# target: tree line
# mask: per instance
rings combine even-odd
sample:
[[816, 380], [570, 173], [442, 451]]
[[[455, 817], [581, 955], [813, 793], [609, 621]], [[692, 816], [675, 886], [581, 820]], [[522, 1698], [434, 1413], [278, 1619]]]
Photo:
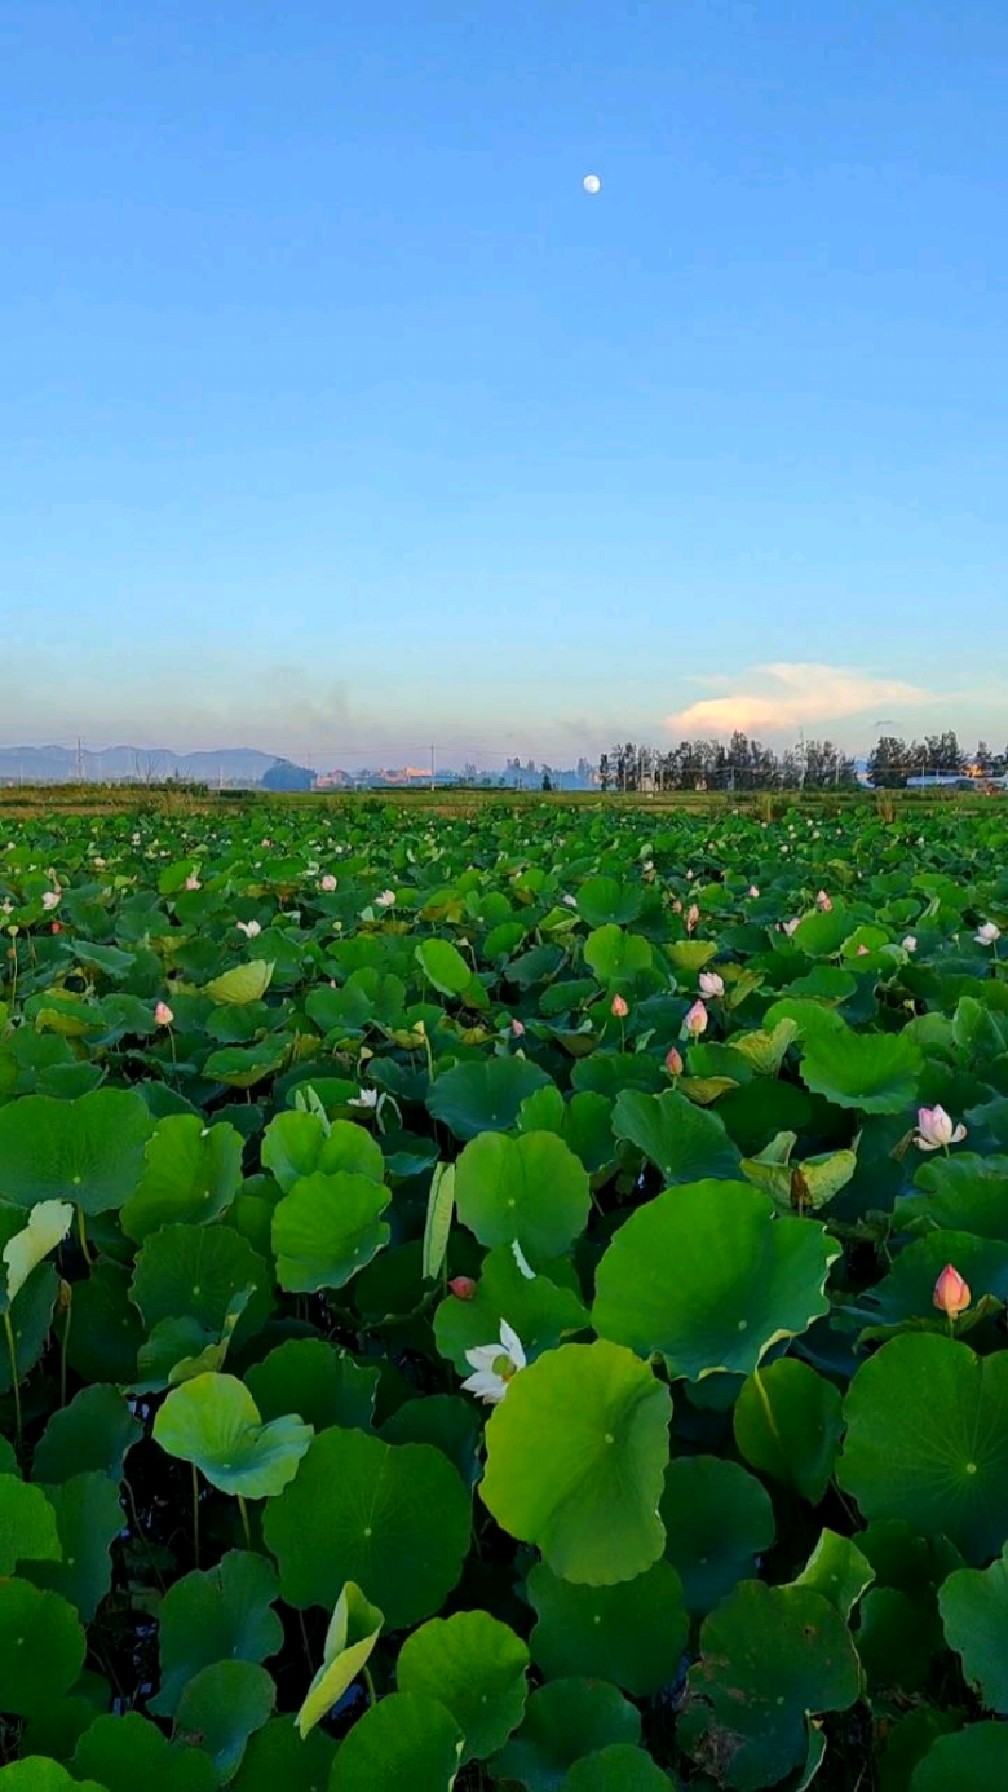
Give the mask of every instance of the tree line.
[[[661, 749], [629, 741], [618, 743], [600, 757], [599, 778], [603, 791], [688, 790], [740, 791], [848, 787], [859, 783], [857, 762], [828, 739], [804, 739], [780, 753], [737, 730], [726, 743], [718, 739], [683, 740], [673, 748]], [[876, 788], [902, 788], [914, 776], [992, 778], [1008, 776], [1008, 752], [995, 752], [982, 739], [971, 754], [962, 747], [954, 730], [907, 741], [894, 735], [881, 735], [867, 762], [867, 782]]]

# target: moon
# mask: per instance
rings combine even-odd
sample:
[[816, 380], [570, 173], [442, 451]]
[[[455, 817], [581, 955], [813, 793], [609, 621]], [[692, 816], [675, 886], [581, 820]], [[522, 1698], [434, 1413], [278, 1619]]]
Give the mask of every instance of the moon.
[[600, 178], [597, 174], [589, 174], [584, 177], [582, 184], [584, 191], [588, 194], [593, 196], [598, 194], [601, 190], [602, 186], [602, 182]]

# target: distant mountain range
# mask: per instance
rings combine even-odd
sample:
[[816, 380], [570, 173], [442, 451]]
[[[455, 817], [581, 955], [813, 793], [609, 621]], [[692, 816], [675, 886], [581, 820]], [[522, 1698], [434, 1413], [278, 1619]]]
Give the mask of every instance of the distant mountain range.
[[123, 745], [111, 746], [100, 752], [84, 748], [80, 750], [53, 745], [38, 747], [0, 747], [0, 779], [32, 783], [76, 781], [81, 775], [87, 781], [132, 779], [142, 782], [160, 781], [170, 776], [206, 783], [256, 784], [277, 761], [278, 756], [250, 748], [209, 750], [180, 754], [170, 749], [149, 749]]

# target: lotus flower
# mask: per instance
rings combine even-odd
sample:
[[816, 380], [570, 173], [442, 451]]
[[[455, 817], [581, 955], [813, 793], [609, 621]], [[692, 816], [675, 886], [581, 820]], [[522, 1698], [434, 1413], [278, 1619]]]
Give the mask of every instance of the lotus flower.
[[800, 924], [800, 917], [794, 917], [781, 923], [782, 931], [789, 937], [793, 936]]
[[974, 936], [977, 942], [985, 946], [993, 946], [1000, 937], [1000, 929], [993, 923], [988, 921], [982, 924]]
[[687, 932], [692, 933], [700, 919], [700, 911], [698, 905], [694, 903], [689, 906], [686, 917], [686, 924]]
[[625, 999], [622, 995], [617, 993], [613, 998], [611, 1006], [611, 1011], [614, 1017], [621, 1020], [625, 1019], [629, 1012], [629, 1006]]
[[246, 922], [241, 920], [237, 921], [236, 925], [237, 929], [241, 931], [250, 939], [257, 937], [261, 931], [261, 926], [259, 922], [254, 919]]
[[707, 998], [723, 998], [725, 988], [723, 980], [717, 972], [700, 972], [698, 980], [699, 988], [701, 995]]
[[669, 1074], [674, 1078], [682, 1074], [684, 1067], [682, 1056], [674, 1045], [667, 1052], [665, 1058], [665, 1067]]
[[913, 1142], [923, 1151], [935, 1151], [961, 1142], [967, 1137], [967, 1127], [961, 1122], [954, 1127], [952, 1119], [939, 1104], [933, 1108], [921, 1107], [918, 1112], [918, 1131]]
[[347, 1102], [348, 1106], [361, 1109], [372, 1110], [377, 1108], [379, 1096], [377, 1088], [361, 1088], [357, 1097], [351, 1099]]
[[196, 891], [201, 888], [201, 884], [200, 880], [196, 874], [192, 873], [185, 879], [185, 889], [188, 891]]
[[476, 1293], [477, 1283], [472, 1277], [460, 1275], [449, 1280], [448, 1287], [453, 1295], [458, 1299], [467, 1301], [472, 1299]]
[[325, 873], [320, 880], [320, 888], [325, 893], [331, 893], [337, 889], [337, 879], [332, 873]]
[[751, 899], [758, 899], [760, 895], [759, 887], [754, 884], [749, 886], [748, 895]]
[[565, 893], [562, 897], [562, 904], [571, 908], [577, 908], [577, 903], [576, 899], [571, 893]]
[[526, 1358], [520, 1339], [506, 1320], [502, 1319], [500, 1325], [500, 1344], [491, 1344], [466, 1350], [466, 1359], [475, 1371], [461, 1385], [486, 1404], [496, 1405], [505, 1397], [509, 1383], [518, 1372], [526, 1367]]
[[833, 906], [832, 901], [828, 893], [824, 890], [820, 888], [816, 898], [816, 905], [819, 911], [825, 913], [831, 912]]
[[525, 1027], [522, 1021], [515, 1016], [510, 1023], [510, 1031], [513, 1037], [519, 1038], [525, 1035]]
[[911, 934], [907, 934], [902, 941], [902, 948], [909, 953], [914, 953], [917, 949], [917, 937]]
[[375, 899], [375, 905], [381, 908], [386, 909], [390, 908], [395, 904], [396, 898], [394, 891], [390, 889], [386, 889], [379, 894]]
[[54, 909], [58, 906], [62, 893], [58, 890], [48, 890], [42, 893], [42, 906], [44, 910], [50, 911]]
[[858, 945], [856, 955], [860, 957], [869, 955], [869, 948], [866, 944], [862, 943]]
[[933, 1305], [951, 1320], [959, 1317], [968, 1307], [971, 1301], [971, 1292], [970, 1287], [950, 1262], [944, 1267], [936, 1281], [933, 1293]]
[[156, 1025], [160, 1027], [170, 1027], [174, 1018], [173, 1010], [163, 999], [156, 1004], [154, 1017]]
[[707, 1029], [709, 1019], [707, 1010], [703, 1002], [698, 1000], [689, 1009], [685, 1018], [685, 1028], [694, 1040], [699, 1038], [702, 1033]]

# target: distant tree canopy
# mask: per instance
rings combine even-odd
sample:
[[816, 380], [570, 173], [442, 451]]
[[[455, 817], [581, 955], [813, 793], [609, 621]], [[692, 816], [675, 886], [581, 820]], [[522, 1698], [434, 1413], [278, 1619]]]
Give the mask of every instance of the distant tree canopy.
[[966, 754], [953, 730], [937, 735], [928, 735], [922, 740], [906, 741], [899, 737], [888, 735], [880, 737], [869, 759], [868, 768], [869, 783], [878, 788], [904, 788], [909, 778], [926, 776], [951, 777], [970, 775], [984, 777], [1004, 776], [1008, 765], [1008, 754], [993, 752], [986, 741], [979, 741], [973, 755]]
[[674, 749], [661, 750], [628, 741], [617, 745], [601, 757], [599, 770], [602, 789], [634, 791], [643, 789], [744, 791], [807, 787], [823, 788], [857, 783], [857, 765], [830, 741], [808, 740], [780, 755], [736, 730], [727, 744], [717, 739], [682, 740]]
[[263, 774], [260, 786], [269, 791], [286, 793], [310, 791], [314, 785], [316, 773], [309, 769], [295, 764], [288, 760], [280, 759]]

